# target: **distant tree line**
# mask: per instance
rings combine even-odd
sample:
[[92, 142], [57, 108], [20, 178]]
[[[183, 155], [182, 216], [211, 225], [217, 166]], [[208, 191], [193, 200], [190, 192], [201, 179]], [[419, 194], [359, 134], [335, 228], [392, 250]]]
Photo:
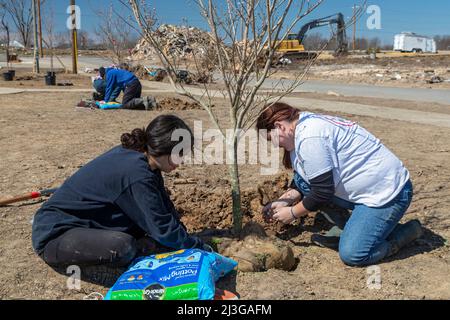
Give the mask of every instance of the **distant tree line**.
[[[102, 12], [96, 12], [99, 17], [99, 22], [95, 30], [90, 32], [83, 30], [79, 30], [77, 34], [78, 48], [81, 50], [99, 50], [103, 49], [115, 52], [115, 55], [119, 55], [119, 52], [126, 52], [134, 47], [139, 40], [136, 34], [124, 23], [113, 15], [111, 7], [108, 11]], [[31, 0], [0, 0], [0, 44], [7, 44], [8, 34], [10, 37], [10, 41], [16, 40], [28, 49], [33, 48], [33, 30], [32, 9]], [[52, 41], [49, 41], [50, 35], [48, 30], [54, 31], [55, 27], [54, 22], [54, 15], [53, 8], [47, 4], [45, 0], [41, 0], [41, 14], [43, 27], [48, 26], [47, 32], [43, 32], [44, 43], [52, 43], [53, 48], [60, 49], [67, 49], [72, 47], [72, 35], [70, 30], [55, 33], [51, 35]]]
[[443, 36], [435, 36], [434, 39], [436, 42], [437, 50], [450, 50], [450, 35], [445, 35]]
[[[336, 40], [327, 38], [319, 33], [311, 33], [304, 38], [303, 43], [306, 50], [321, 50], [325, 45], [327, 50], [334, 50], [336, 47]], [[376, 37], [368, 39], [369, 38], [360, 37], [356, 38], [355, 45], [355, 50], [366, 50], [371, 49], [392, 50], [394, 44], [383, 44], [380, 38]], [[350, 37], [347, 38], [349, 50], [353, 50], [353, 39]]]

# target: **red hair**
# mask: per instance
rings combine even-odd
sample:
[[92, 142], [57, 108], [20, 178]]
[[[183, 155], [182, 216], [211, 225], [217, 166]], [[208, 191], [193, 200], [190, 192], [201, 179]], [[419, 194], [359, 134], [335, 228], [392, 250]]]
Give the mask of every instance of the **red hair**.
[[[262, 114], [258, 117], [256, 125], [258, 130], [265, 129], [269, 132], [275, 128], [275, 122], [282, 121], [293, 121], [299, 117], [300, 112], [301, 111], [285, 103], [278, 102], [268, 106]], [[292, 165], [290, 157], [290, 152], [285, 150], [283, 158], [283, 164], [287, 169], [292, 169]], [[268, 134], [268, 140], [270, 137]]]

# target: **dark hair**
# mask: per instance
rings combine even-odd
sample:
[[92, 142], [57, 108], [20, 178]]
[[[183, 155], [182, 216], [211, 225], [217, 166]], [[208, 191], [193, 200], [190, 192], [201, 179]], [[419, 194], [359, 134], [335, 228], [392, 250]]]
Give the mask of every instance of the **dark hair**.
[[[271, 105], [266, 106], [265, 111], [258, 117], [256, 126], [258, 130], [265, 129], [269, 131], [275, 129], [275, 122], [280, 121], [292, 121], [298, 118], [301, 111], [285, 103], [278, 102]], [[285, 168], [292, 169], [292, 165], [290, 157], [290, 152], [286, 151], [285, 150], [283, 158], [283, 164]], [[268, 140], [270, 137], [268, 134]]]
[[172, 133], [178, 129], [184, 129], [188, 131], [190, 136], [190, 147], [193, 148], [194, 142], [192, 131], [184, 121], [176, 116], [172, 115], [160, 115], [151, 121], [145, 130], [143, 129], [137, 128], [131, 131], [131, 133], [126, 133], [122, 134], [121, 139], [122, 146], [127, 149], [130, 149], [141, 152], [147, 152], [148, 154], [156, 157], [164, 155], [171, 155], [173, 148], [181, 141], [172, 141]]
[[130, 71], [130, 65], [127, 63], [124, 62], [119, 64], [119, 69], [121, 69], [125, 70]]
[[104, 67], [100, 67], [99, 69], [99, 73], [102, 78], [104, 79], [105, 77], [106, 69]]

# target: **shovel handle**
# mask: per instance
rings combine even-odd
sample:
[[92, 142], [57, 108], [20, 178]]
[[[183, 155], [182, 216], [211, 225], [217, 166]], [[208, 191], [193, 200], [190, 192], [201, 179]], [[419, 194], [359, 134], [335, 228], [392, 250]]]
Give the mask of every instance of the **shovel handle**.
[[0, 206], [2, 206], [17, 202], [38, 198], [42, 196], [45, 196], [50, 195], [56, 191], [58, 189], [46, 189], [48, 190], [37, 191], [14, 197], [8, 199], [0, 200]]

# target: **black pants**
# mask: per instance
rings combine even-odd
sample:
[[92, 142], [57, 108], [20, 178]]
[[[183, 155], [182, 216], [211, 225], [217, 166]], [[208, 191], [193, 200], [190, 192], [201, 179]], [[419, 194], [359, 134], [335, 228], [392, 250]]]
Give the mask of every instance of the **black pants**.
[[59, 266], [63, 267], [71, 265], [85, 266], [96, 265], [106, 265], [110, 267], [124, 267], [131, 263], [134, 258], [139, 255], [145, 255], [172, 250], [164, 247], [158, 244], [153, 240], [147, 237], [137, 240], [132, 235], [120, 232], [107, 230], [83, 228], [73, 228], [47, 244], [41, 257], [48, 264], [52, 266]]
[[138, 78], [127, 85], [124, 89], [124, 94], [122, 102], [122, 108], [127, 109], [140, 109], [144, 108], [143, 101], [141, 98], [142, 88], [142, 86]]

